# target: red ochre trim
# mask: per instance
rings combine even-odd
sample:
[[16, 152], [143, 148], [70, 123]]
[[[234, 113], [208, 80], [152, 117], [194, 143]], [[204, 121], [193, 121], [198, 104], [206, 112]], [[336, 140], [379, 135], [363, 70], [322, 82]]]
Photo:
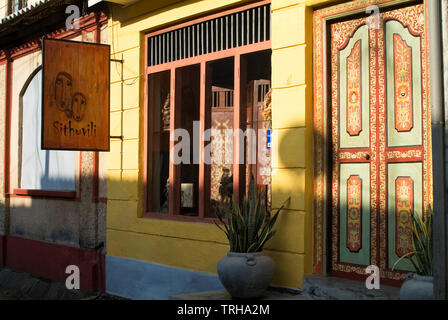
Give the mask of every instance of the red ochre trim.
[[15, 236], [0, 236], [0, 266], [6, 266], [17, 271], [27, 272], [34, 275], [53, 280], [59, 281], [65, 283], [68, 276], [65, 272], [67, 266], [72, 265], [78, 266], [80, 271], [80, 290], [94, 292], [98, 291], [105, 292], [105, 255], [92, 249], [82, 249], [65, 245], [56, 244], [22, 238]]
[[44, 190], [40, 190], [18, 189], [14, 189], [14, 192], [12, 196], [36, 197], [51, 198], [75, 199], [76, 199], [76, 191], [64, 191]]

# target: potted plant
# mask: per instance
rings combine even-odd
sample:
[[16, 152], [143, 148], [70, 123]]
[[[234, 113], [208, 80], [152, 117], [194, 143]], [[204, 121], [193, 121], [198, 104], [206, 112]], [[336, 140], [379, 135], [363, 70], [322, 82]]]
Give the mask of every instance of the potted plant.
[[268, 256], [264, 254], [263, 247], [269, 239], [273, 237], [276, 232], [273, 228], [280, 212], [283, 208], [285, 204], [283, 204], [272, 217], [268, 212], [265, 205], [262, 202], [262, 195], [260, 191], [256, 191], [253, 176], [251, 179], [248, 198], [244, 197], [241, 206], [232, 198], [233, 205], [230, 212], [224, 218], [218, 215], [221, 225], [215, 223], [226, 235], [229, 241], [230, 249], [226, 256], [219, 261], [217, 269], [219, 278], [225, 288], [233, 298], [245, 299], [252, 298], [257, 298], [262, 296], [271, 282], [274, 274], [274, 261]]
[[417, 214], [411, 211], [412, 221], [412, 230], [413, 250], [400, 258], [394, 265], [393, 270], [397, 264], [404, 259], [409, 260], [415, 269], [415, 273], [408, 274], [400, 290], [400, 300], [433, 300], [433, 243], [432, 220], [433, 209], [429, 208], [425, 219], [423, 219]]

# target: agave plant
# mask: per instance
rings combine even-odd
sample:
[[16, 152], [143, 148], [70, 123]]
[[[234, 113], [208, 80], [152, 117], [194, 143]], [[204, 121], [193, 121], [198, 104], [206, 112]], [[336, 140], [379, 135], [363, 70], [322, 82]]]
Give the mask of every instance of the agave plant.
[[263, 205], [262, 196], [262, 192], [256, 190], [253, 175], [251, 179], [248, 198], [244, 195], [241, 208], [232, 196], [233, 206], [225, 221], [219, 214], [217, 216], [223, 226], [221, 226], [215, 221], [216, 226], [225, 233], [230, 243], [230, 251], [240, 253], [260, 252], [267, 241], [274, 236], [276, 232], [273, 228], [281, 211], [289, 198], [285, 202], [272, 217], [268, 213], [265, 205]]
[[433, 242], [432, 219], [433, 211], [431, 206], [427, 211], [426, 217], [424, 220], [417, 214], [411, 211], [412, 219], [412, 233], [413, 247], [412, 251], [404, 255], [393, 265], [393, 270], [397, 264], [404, 259], [406, 259], [411, 262], [414, 267], [417, 274], [424, 276], [433, 276]]

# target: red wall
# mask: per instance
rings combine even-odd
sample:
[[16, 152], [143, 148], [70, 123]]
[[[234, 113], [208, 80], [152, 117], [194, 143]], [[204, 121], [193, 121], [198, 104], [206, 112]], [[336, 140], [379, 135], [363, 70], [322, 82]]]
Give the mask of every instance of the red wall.
[[93, 292], [100, 291], [105, 292], [105, 257], [103, 253], [98, 253], [94, 250], [88, 249], [81, 249], [69, 246], [62, 245], [27, 239], [14, 236], [0, 236], [0, 266], [6, 266], [17, 271], [26, 272], [49, 279], [64, 282], [69, 275], [64, 273], [68, 265], [75, 265], [79, 267], [80, 271], [80, 290]]

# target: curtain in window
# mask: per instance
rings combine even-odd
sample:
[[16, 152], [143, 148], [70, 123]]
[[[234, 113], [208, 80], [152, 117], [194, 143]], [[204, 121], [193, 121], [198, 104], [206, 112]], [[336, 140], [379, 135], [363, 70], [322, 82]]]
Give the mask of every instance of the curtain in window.
[[21, 189], [60, 190], [75, 190], [75, 151], [65, 151], [41, 150], [42, 84], [42, 71], [40, 70], [32, 79], [22, 97], [22, 151], [21, 174]]

